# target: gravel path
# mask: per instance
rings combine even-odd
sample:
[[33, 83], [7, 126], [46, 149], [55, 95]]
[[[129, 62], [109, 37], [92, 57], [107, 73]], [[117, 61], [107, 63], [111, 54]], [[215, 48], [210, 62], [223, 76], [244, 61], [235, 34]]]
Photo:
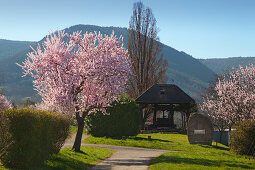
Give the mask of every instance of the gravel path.
[[[145, 148], [129, 147], [111, 145], [91, 144], [82, 143], [83, 146], [89, 146], [105, 148], [110, 149], [117, 151], [110, 157], [102, 161], [90, 169], [91, 170], [145, 170], [149, 169], [149, 165], [151, 160], [156, 157], [164, 153], [169, 152], [169, 150], [148, 149]], [[73, 143], [74, 139], [74, 135], [69, 139], [68, 139], [63, 147], [71, 147]], [[88, 135], [84, 135], [83, 138], [84, 139], [88, 137]]]

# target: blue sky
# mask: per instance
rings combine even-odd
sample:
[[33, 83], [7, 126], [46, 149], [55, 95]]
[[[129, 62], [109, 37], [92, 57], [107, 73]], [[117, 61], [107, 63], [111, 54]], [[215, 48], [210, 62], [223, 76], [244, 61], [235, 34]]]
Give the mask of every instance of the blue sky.
[[[162, 42], [180, 51], [184, 51], [196, 58], [217, 58], [247, 56], [255, 56], [255, 0], [143, 0], [142, 2], [147, 6], [151, 8], [157, 20], [157, 26], [160, 28], [159, 37]], [[131, 16], [134, 0], [89, 0], [45, 0], [41, 1], [37, 0], [0, 0], [0, 39], [20, 40], [39, 41], [49, 32], [79, 24], [86, 24], [104, 26], [112, 26], [127, 27]]]

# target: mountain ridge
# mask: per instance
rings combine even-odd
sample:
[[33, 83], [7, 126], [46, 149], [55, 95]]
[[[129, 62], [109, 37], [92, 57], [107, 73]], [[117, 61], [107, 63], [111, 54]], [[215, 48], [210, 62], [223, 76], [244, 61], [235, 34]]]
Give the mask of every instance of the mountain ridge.
[[[181, 52], [171, 47], [161, 43], [162, 45], [162, 49], [161, 53], [164, 59], [168, 60], [168, 71], [167, 69], [168, 83], [173, 83], [177, 85], [194, 98], [197, 98], [203, 89], [206, 88], [209, 82], [216, 74], [196, 59], [189, 55], [184, 52]], [[36, 95], [33, 89], [32, 84], [32, 80], [30, 77], [26, 77], [22, 78], [22, 70], [14, 63], [22, 63], [26, 57], [26, 55], [30, 50], [25, 48], [23, 51], [16, 54], [10, 57], [6, 58], [0, 59], [0, 73], [3, 73], [5, 81], [4, 83], [5, 89], [7, 96], [12, 97], [16, 100], [20, 101], [23, 97], [34, 96], [36, 99]], [[92, 25], [84, 25], [81, 24], [73, 26], [64, 29], [65, 32], [70, 34], [75, 31], [82, 31], [82, 33], [89, 32], [99, 31], [103, 34], [110, 35], [114, 29], [116, 37], [122, 35], [124, 39], [124, 46], [126, 49], [127, 41], [127, 35], [128, 29], [119, 27], [103, 27]], [[45, 36], [44, 38], [38, 42], [40, 43], [45, 40]], [[31, 46], [36, 47], [37, 42]]]
[[217, 58], [203, 59], [199, 59], [200, 62], [205, 65], [217, 74], [221, 75], [222, 74], [229, 72], [238, 68], [239, 68], [239, 65], [244, 66], [244, 67], [250, 65], [248, 64], [252, 64], [255, 65], [255, 57], [230, 57], [226, 58]]
[[31, 45], [35, 43], [36, 42], [30, 41], [18, 41], [14, 40], [0, 39], [0, 59], [3, 58], [4, 58], [14, 55], [18, 52], [23, 50], [23, 49], [27, 48]]

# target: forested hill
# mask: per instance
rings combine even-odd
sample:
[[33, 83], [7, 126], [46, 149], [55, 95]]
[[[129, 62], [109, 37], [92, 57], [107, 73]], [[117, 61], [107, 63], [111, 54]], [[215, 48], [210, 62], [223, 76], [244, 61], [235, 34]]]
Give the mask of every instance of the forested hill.
[[14, 41], [10, 40], [0, 39], [0, 59], [3, 58], [11, 56], [15, 54], [17, 54], [17, 52], [21, 51], [30, 47], [30, 45], [34, 44], [36, 42], [26, 41]]
[[228, 58], [210, 59], [199, 59], [199, 61], [205, 65], [213, 71], [218, 74], [225, 74], [223, 73], [228, 72], [234, 69], [239, 68], [239, 65], [244, 66], [250, 65], [251, 64], [255, 64], [255, 57], [230, 57], [232, 58]]
[[[202, 64], [196, 59], [189, 55], [183, 52], [178, 51], [166, 45], [162, 44], [162, 52], [163, 58], [168, 59], [168, 69], [167, 73], [168, 79], [168, 83], [172, 83], [176, 84], [182, 88], [186, 92], [192, 96], [192, 97], [197, 98], [202, 91], [207, 85], [209, 81], [213, 79], [216, 74], [207, 67]], [[4, 85], [6, 94], [11, 97], [17, 101], [19, 101], [24, 97], [35, 96], [32, 85], [32, 81], [29, 77], [21, 78], [22, 70], [14, 63], [22, 63], [26, 57], [26, 54], [31, 50], [27, 49], [26, 50], [10, 57], [2, 59], [0, 59], [0, 73], [4, 73]], [[65, 29], [65, 32], [70, 33], [77, 31], [82, 31], [82, 33], [89, 32], [99, 31], [103, 34], [110, 35], [114, 29], [115, 34], [118, 36], [122, 35], [124, 38], [124, 45], [126, 48], [127, 40], [127, 29], [118, 27], [102, 27], [90, 25], [77, 25]]]

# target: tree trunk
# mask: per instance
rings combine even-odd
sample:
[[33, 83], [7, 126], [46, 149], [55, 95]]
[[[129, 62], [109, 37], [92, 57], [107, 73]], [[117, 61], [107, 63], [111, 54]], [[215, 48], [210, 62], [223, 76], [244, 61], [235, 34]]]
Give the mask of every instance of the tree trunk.
[[73, 147], [74, 151], [76, 152], [80, 152], [81, 143], [82, 139], [82, 136], [84, 128], [84, 123], [85, 125], [84, 120], [84, 118], [82, 117], [76, 117], [77, 119], [78, 126], [78, 130], [76, 135], [75, 140]]
[[141, 123], [141, 129], [139, 130], [146, 130], [145, 127], [145, 123], [146, 121], [142, 116], [141, 120], [142, 118]]
[[222, 135], [224, 131], [221, 131], [220, 129], [219, 134], [219, 143], [222, 143]]
[[228, 139], [228, 144], [230, 147], [230, 136], [232, 128], [233, 127], [229, 126]]

